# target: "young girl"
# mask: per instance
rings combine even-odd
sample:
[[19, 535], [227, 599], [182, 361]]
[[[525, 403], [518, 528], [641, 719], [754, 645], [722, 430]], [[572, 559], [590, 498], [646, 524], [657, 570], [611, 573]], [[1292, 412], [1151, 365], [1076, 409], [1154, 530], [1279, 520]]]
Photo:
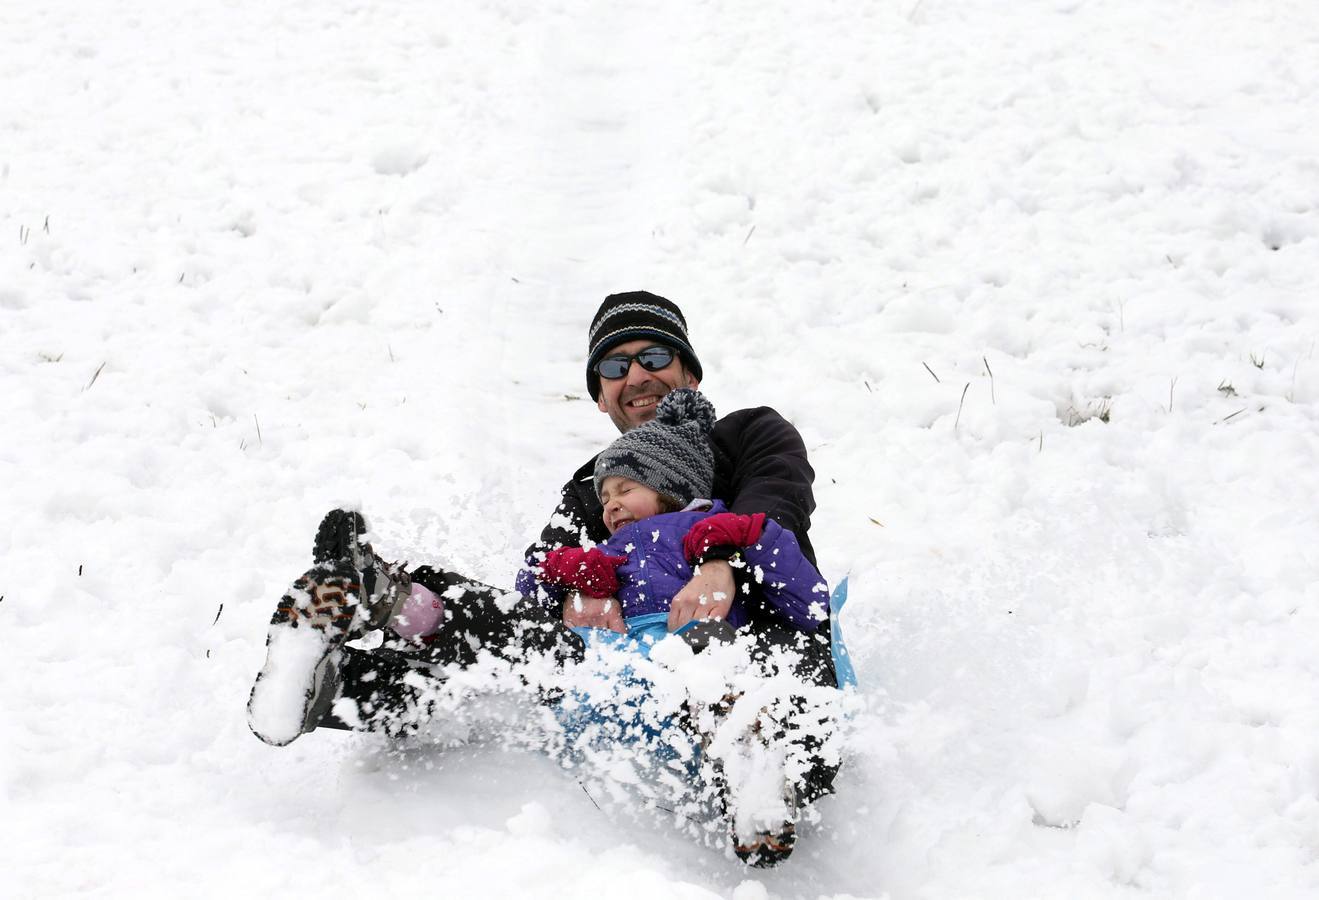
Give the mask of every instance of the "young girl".
[[618, 598], [629, 638], [643, 654], [666, 633], [688, 631], [696, 620], [685, 622], [671, 612], [671, 602], [703, 562], [714, 559], [727, 560], [734, 570], [737, 587], [732, 597], [704, 597], [711, 618], [722, 618], [735, 629], [742, 629], [754, 617], [780, 632], [813, 633], [826, 618], [829, 591], [823, 577], [802, 553], [794, 534], [761, 514], [732, 514], [721, 502], [709, 500], [715, 465], [707, 436], [716, 418], [711, 404], [696, 390], [681, 389], [670, 392], [660, 403], [655, 420], [624, 434], [597, 458], [593, 482], [604, 506], [603, 519], [612, 537], [604, 544], [589, 548], [562, 548], [548, 552], [538, 564], [520, 573], [518, 587], [526, 594], [534, 593], [545, 602], [559, 608], [573, 591], [594, 598]]

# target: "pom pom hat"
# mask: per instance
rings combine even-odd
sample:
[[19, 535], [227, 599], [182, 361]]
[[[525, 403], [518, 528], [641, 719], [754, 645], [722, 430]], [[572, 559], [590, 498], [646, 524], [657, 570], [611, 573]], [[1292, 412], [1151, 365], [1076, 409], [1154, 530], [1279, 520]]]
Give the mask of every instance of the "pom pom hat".
[[598, 496], [604, 480], [609, 476], [618, 475], [645, 485], [686, 505], [697, 499], [708, 499], [713, 489], [714, 457], [708, 438], [716, 419], [714, 407], [696, 390], [681, 388], [671, 391], [660, 400], [654, 419], [625, 433], [597, 457], [594, 469], [594, 486]]
[[652, 339], [676, 350], [687, 369], [699, 382], [702, 377], [702, 368], [688, 340], [686, 322], [677, 304], [645, 290], [608, 295], [593, 318], [588, 335], [588, 354], [586, 373], [588, 390], [593, 401], [600, 398], [600, 378], [593, 367], [612, 349], [625, 342], [641, 339]]

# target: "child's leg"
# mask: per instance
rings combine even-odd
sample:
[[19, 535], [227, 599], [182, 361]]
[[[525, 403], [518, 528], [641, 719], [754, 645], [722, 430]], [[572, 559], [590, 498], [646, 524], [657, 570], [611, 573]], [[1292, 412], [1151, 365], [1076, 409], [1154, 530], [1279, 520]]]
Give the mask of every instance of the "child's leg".
[[802, 749], [810, 762], [809, 768], [796, 782], [801, 804], [807, 804], [830, 792], [839, 767], [836, 755], [824, 746], [838, 730], [837, 711], [812, 700], [810, 695], [822, 693], [815, 688], [836, 689], [832, 649], [826, 636], [819, 634], [809, 634], [780, 627], [762, 625], [748, 631], [753, 644], [752, 659], [766, 678], [778, 675], [786, 664], [803, 686], [802, 691], [782, 700], [780, 709], [775, 714], [787, 740]]
[[[396, 736], [407, 731], [410, 724], [415, 726], [422, 691], [404, 677], [415, 670], [401, 654], [381, 650], [367, 651], [344, 647], [338, 666], [338, 684], [335, 692], [319, 709], [320, 715], [312, 727], [352, 730], [378, 731]], [[353, 701], [346, 707], [343, 700]]]
[[[450, 572], [423, 565], [409, 574], [413, 585], [421, 585], [443, 601], [443, 616], [438, 629], [413, 641], [390, 641], [371, 651], [344, 647], [337, 693], [317, 725], [321, 727], [403, 733], [423, 723], [425, 710], [417, 708], [426, 691], [417, 685], [418, 679], [443, 683], [446, 669], [474, 666], [482, 650], [516, 666], [548, 657], [557, 664], [583, 657], [583, 642], [538, 604], [520, 598], [510, 603], [510, 594]], [[341, 699], [354, 700], [356, 709], [337, 703]]]
[[723, 622], [708, 622], [682, 635], [698, 653], [716, 643], [745, 642], [751, 663], [749, 680], [736, 678], [733, 693], [710, 708], [692, 710], [691, 723], [704, 749], [706, 782], [718, 792], [737, 856], [752, 866], [771, 866], [786, 859], [794, 849], [799, 810], [830, 791], [839, 766], [832, 738], [837, 732], [836, 690], [830, 649], [825, 639], [761, 622], [735, 632]]
[[458, 574], [423, 565], [411, 573], [411, 581], [423, 585], [444, 600], [444, 621], [439, 631], [424, 638], [424, 659], [443, 665], [471, 666], [482, 649], [501, 659], [516, 663], [547, 656], [560, 663], [582, 659], [583, 641], [563, 624], [562, 620], [539, 603], [486, 585]]
[[[738, 632], [722, 620], [702, 620], [680, 631], [680, 636], [698, 652], [715, 643], [729, 643], [738, 638], [751, 642], [751, 660], [762, 677], [768, 678], [778, 674], [785, 663], [803, 686], [831, 688], [836, 687], [831, 645], [822, 634], [810, 634], [766, 623], [757, 623]], [[803, 727], [808, 708], [816, 706], [808, 701], [803, 693], [783, 699], [783, 709], [779, 711], [787, 738], [805, 749], [811, 760], [811, 767], [797, 786], [801, 803], [809, 803], [831, 791], [839, 763], [827, 761], [819, 754], [825, 742], [821, 734], [832, 735], [838, 724], [827, 714], [824, 722], [812, 722], [809, 730]]]
[[[389, 731], [404, 721], [415, 720], [415, 702], [420, 693], [402, 680], [417, 664], [466, 667], [474, 663], [481, 649], [514, 663], [550, 655], [555, 661], [581, 657], [582, 642], [538, 604], [520, 599], [512, 603], [504, 592], [428, 566], [418, 569], [411, 578], [445, 599], [445, 620], [440, 630], [419, 644], [395, 639], [372, 651], [350, 649], [343, 644], [389, 622], [408, 595], [405, 575], [380, 560], [362, 538], [367, 525], [359, 512], [333, 510], [322, 519], [312, 551], [316, 565], [294, 583], [277, 607], [268, 632], [267, 657], [249, 698], [249, 723], [256, 735], [271, 744], [284, 745], [319, 725]], [[334, 714], [333, 705], [341, 697], [357, 701], [358, 716]]]

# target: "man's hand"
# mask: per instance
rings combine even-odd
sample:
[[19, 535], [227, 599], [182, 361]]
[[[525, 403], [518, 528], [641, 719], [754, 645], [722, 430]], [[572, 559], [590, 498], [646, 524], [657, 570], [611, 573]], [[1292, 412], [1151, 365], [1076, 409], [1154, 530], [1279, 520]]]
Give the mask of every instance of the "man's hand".
[[731, 565], [725, 560], [709, 560], [699, 566], [693, 578], [673, 598], [667, 625], [668, 631], [673, 632], [692, 620], [726, 618], [735, 595], [735, 584]]
[[588, 627], [601, 628], [625, 634], [627, 630], [623, 620], [620, 601], [613, 597], [591, 599], [573, 591], [564, 602], [563, 617], [564, 624], [569, 627]]

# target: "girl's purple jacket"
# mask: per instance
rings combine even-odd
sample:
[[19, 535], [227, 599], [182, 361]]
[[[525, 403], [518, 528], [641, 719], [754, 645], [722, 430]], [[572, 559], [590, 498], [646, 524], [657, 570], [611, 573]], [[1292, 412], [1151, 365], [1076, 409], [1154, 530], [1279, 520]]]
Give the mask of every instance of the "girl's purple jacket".
[[[618, 594], [625, 619], [668, 611], [673, 596], [692, 579], [692, 566], [686, 561], [682, 541], [694, 523], [727, 510], [723, 503], [715, 500], [711, 509], [659, 514], [624, 526], [599, 547], [608, 554], [628, 557], [617, 569], [620, 586]], [[741, 551], [751, 581], [756, 583], [775, 615], [792, 628], [812, 632], [828, 617], [829, 593], [824, 578], [804, 556], [793, 533], [767, 518], [760, 540]], [[517, 589], [527, 597], [536, 597], [548, 604], [561, 605], [568, 589], [539, 581], [536, 566], [540, 560], [532, 557], [517, 577]], [[738, 628], [748, 621], [744, 596], [739, 591], [728, 617], [729, 623]]]

